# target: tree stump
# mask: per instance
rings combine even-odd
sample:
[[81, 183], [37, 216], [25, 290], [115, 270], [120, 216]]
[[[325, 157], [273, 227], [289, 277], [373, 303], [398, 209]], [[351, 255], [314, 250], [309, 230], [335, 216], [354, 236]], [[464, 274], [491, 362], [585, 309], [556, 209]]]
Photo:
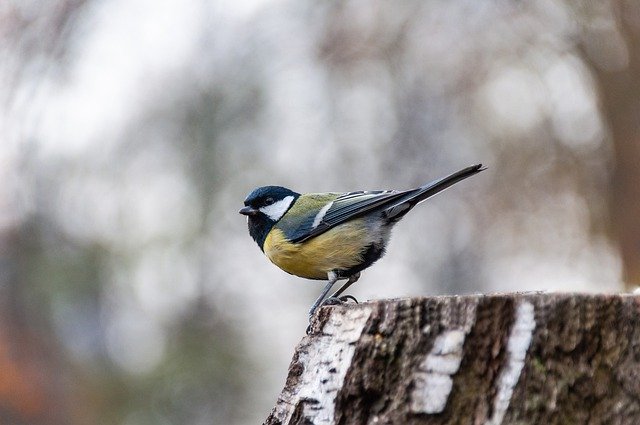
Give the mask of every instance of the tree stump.
[[295, 351], [285, 386], [265, 424], [634, 424], [640, 424], [640, 297], [628, 295], [599, 295], [534, 293], [524, 294], [454, 296], [375, 301], [366, 303], [323, 307], [312, 322], [310, 334], [302, 339]]

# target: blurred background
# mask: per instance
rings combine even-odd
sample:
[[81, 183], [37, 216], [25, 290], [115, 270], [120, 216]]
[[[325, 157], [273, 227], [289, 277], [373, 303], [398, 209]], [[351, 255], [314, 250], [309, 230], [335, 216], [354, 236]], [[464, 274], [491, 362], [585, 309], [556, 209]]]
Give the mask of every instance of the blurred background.
[[266, 417], [284, 383], [290, 357], [306, 326], [306, 311], [324, 284], [290, 276], [271, 265], [248, 235], [245, 218], [237, 214], [247, 193], [256, 186], [278, 183], [301, 192], [409, 188], [482, 161], [488, 170], [422, 205], [396, 227], [388, 255], [364, 275], [351, 292], [360, 299], [528, 290], [621, 291], [640, 283], [640, 3], [636, 1], [408, 1], [404, 2], [256, 0], [232, 2], [193, 0], [3, 0], [0, 11], [0, 424], [256, 424]]

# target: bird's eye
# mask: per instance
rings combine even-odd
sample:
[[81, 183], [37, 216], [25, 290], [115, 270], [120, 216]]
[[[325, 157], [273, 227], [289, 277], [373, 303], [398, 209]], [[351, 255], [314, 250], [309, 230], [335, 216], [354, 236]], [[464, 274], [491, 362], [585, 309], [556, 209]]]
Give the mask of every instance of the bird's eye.
[[269, 197], [265, 199], [264, 202], [265, 205], [271, 205], [275, 202], [273, 198], [271, 197]]

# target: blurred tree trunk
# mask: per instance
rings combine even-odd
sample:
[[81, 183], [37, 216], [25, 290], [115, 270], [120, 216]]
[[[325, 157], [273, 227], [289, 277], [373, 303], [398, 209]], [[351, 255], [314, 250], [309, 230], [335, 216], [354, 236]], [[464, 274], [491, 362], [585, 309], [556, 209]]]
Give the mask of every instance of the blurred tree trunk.
[[451, 297], [382, 301], [339, 307], [324, 307], [312, 325], [312, 331], [296, 348], [285, 386], [266, 424], [531, 424], [640, 424], [640, 297], [615, 295], [605, 296], [550, 294], [509, 295]]
[[26, 282], [23, 275], [28, 271], [21, 269], [26, 262], [25, 257], [31, 253], [29, 240], [31, 232], [27, 228], [16, 223], [16, 227], [9, 227], [0, 232], [0, 263], [3, 267], [0, 276], [0, 424], [49, 425], [72, 423], [65, 393], [63, 389], [63, 370], [58, 356], [59, 350], [50, 340], [50, 334], [46, 334], [42, 316], [35, 314], [27, 308], [24, 293]]
[[619, 243], [623, 264], [623, 276], [627, 290], [640, 285], [640, 23], [639, 19], [640, 9], [636, 2], [618, 0], [612, 2], [616, 13], [617, 28], [594, 24], [582, 45], [585, 59], [590, 64], [598, 83], [603, 114], [607, 120], [613, 141], [615, 167], [611, 184], [610, 209], [615, 236]]

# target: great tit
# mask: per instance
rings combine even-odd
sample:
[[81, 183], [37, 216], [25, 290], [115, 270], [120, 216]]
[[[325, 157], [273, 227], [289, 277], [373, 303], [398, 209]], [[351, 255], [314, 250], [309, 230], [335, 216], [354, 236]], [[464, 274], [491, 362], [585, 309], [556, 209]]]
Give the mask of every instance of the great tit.
[[329, 281], [309, 311], [309, 319], [323, 303], [334, 284], [341, 279], [347, 279], [346, 283], [329, 298], [334, 300], [359, 278], [361, 272], [383, 256], [390, 237], [391, 228], [409, 211], [419, 203], [458, 182], [482, 171], [482, 163], [466, 168], [420, 187], [404, 191], [389, 190], [383, 191], [361, 191], [345, 193], [313, 193], [301, 194], [280, 186], [266, 186], [255, 189], [247, 197], [239, 213], [247, 216], [249, 233], [267, 257], [277, 266], [286, 272], [303, 278]]

